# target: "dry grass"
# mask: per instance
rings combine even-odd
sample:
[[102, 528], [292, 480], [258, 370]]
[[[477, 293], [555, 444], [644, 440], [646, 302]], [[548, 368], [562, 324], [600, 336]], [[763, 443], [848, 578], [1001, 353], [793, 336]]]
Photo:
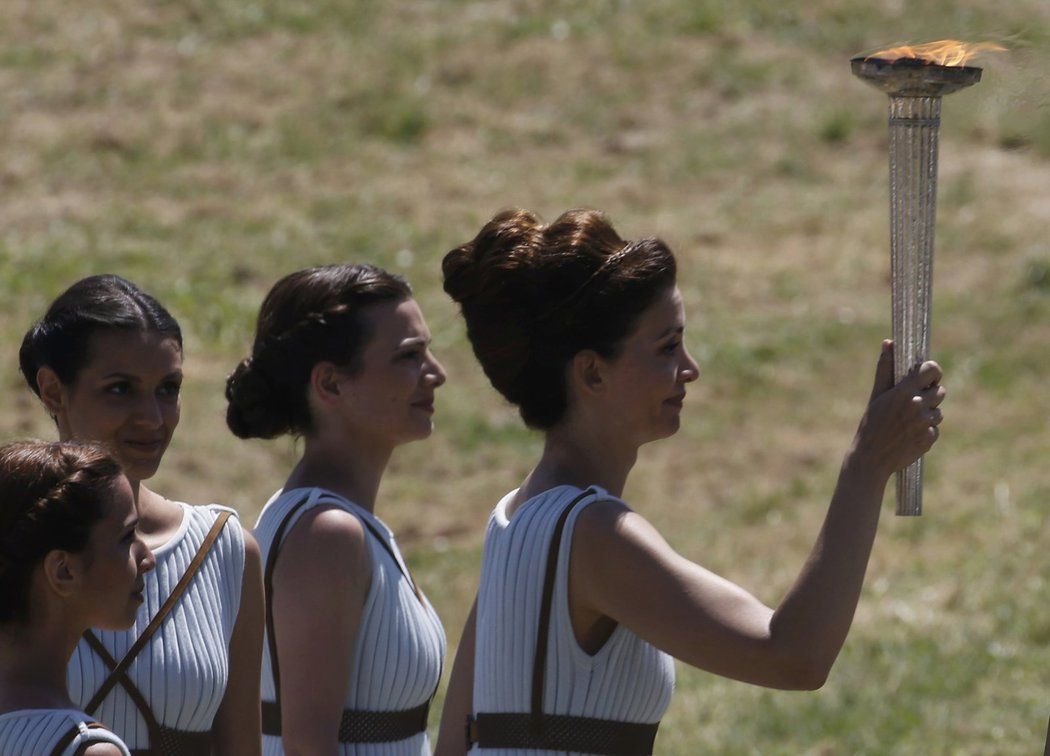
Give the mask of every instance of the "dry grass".
[[0, 350], [11, 356], [4, 380], [3, 436], [50, 435], [46, 420], [19, 383], [13, 356], [25, 327], [66, 284], [87, 273], [116, 270], [157, 294], [182, 321], [188, 333], [184, 419], [156, 487], [181, 499], [233, 503], [250, 519], [295, 456], [294, 443], [235, 443], [223, 428], [222, 382], [247, 347], [258, 301], [280, 273], [321, 261], [370, 260], [410, 275], [451, 378], [439, 399], [438, 431], [430, 442], [404, 448], [384, 486], [383, 516], [395, 526], [455, 639], [475, 583], [482, 527], [493, 500], [526, 472], [540, 445], [486, 385], [439, 284], [438, 259], [501, 206], [523, 205], [551, 217], [570, 205], [602, 207], [628, 237], [659, 233], [677, 250], [690, 324], [688, 342], [704, 370], [677, 437], [644, 451], [627, 496], [681, 551], [776, 603], [805, 557], [864, 400], [878, 343], [888, 329], [885, 115], [881, 97], [849, 76], [848, 56], [897, 41], [952, 37], [1004, 39], [1014, 52], [989, 61], [984, 83], [945, 101], [933, 342], [951, 388], [944, 439], [928, 462], [927, 516], [918, 521], [885, 517], [852, 637], [826, 689], [815, 696], [760, 691], [684, 668], [660, 741], [663, 753], [1032, 753], [1043, 740], [1050, 615], [1043, 606], [1050, 565], [1040, 546], [1048, 484], [1050, 398], [1044, 387], [1050, 340], [1050, 122], [1045, 68], [1050, 58], [1050, 6], [1038, 0], [999, 3], [829, 0], [802, 5], [717, 0], [343, 3], [327, 0], [168, 2], [5, 0], [0, 29]]

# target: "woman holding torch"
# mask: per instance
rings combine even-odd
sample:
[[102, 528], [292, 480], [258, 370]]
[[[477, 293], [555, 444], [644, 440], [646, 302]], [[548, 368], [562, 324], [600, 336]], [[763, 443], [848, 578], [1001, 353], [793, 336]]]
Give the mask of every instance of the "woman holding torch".
[[891, 342], [883, 342], [872, 394], [844, 460], [828, 512], [809, 559], [780, 605], [771, 609], [743, 589], [677, 554], [648, 521], [620, 498], [640, 446], [676, 433], [687, 387], [700, 372], [683, 344], [685, 320], [672, 252], [658, 238], [624, 241], [599, 212], [570, 210], [547, 227], [525, 210], [497, 214], [471, 241], [451, 251], [444, 259], [445, 290], [460, 304], [473, 350], [494, 387], [519, 408], [526, 424], [545, 433], [544, 454], [522, 484], [499, 501], [489, 520], [478, 596], [465, 627], [452, 674], [438, 746], [439, 754], [461, 753], [473, 747], [506, 754], [553, 750], [606, 754], [650, 753], [658, 724], [668, 704], [675, 679], [671, 656], [716, 674], [778, 689], [817, 689], [823, 684], [849, 630], [865, 573], [888, 477], [927, 451], [938, 438], [941, 368], [927, 361], [894, 387]]

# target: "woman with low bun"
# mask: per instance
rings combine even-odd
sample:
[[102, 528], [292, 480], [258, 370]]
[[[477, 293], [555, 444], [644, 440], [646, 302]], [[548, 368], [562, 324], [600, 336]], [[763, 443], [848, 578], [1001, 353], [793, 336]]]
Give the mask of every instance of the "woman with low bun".
[[429, 705], [440, 680], [446, 637], [437, 615], [408, 572], [391, 531], [375, 514], [378, 490], [385, 468], [397, 446], [431, 435], [435, 390], [445, 382], [444, 370], [429, 350], [430, 335], [406, 280], [369, 265], [331, 265], [292, 273], [275, 284], [261, 306], [251, 356], [241, 362], [227, 383], [228, 427], [241, 438], [273, 438], [286, 433], [302, 437], [303, 453], [282, 487], [266, 504], [254, 529], [264, 555], [267, 616], [262, 688], [264, 754], [429, 754], [426, 730]]
[[443, 265], [445, 291], [460, 304], [474, 352], [496, 390], [518, 407], [526, 424], [545, 433], [543, 456], [522, 484], [499, 501], [488, 523], [479, 591], [457, 651], [436, 752], [451, 755], [476, 747], [487, 753], [522, 754], [553, 750], [605, 754], [649, 753], [674, 685], [673, 657], [722, 676], [779, 689], [817, 689], [825, 680], [851, 625], [877, 525], [881, 500], [888, 477], [926, 452], [938, 437], [941, 368], [927, 361], [894, 387], [891, 342], [883, 342], [871, 396], [841, 470], [823, 526], [808, 560], [780, 606], [770, 609], [745, 590], [677, 554], [645, 518], [620, 498], [640, 445], [675, 434], [688, 384], [698, 379], [698, 367], [683, 345], [685, 319], [672, 251], [658, 238], [624, 241], [599, 212], [574, 209], [546, 226], [526, 210], [510, 210], [493, 217], [473, 240], [447, 253]]
[[118, 734], [135, 753], [182, 756], [216, 753], [249, 756], [260, 753], [258, 687], [262, 640], [262, 580], [258, 547], [230, 509], [216, 505], [192, 506], [162, 496], [144, 485], [157, 471], [180, 419], [183, 348], [179, 324], [156, 299], [117, 275], [97, 275], [80, 280], [59, 296], [24, 338], [19, 356], [22, 374], [54, 420], [60, 439], [99, 442], [119, 461], [129, 481], [139, 515], [139, 530], [156, 557], [156, 568], [146, 576], [144, 599], [129, 630], [87, 630], [68, 667], [68, 686], [74, 702]]
[[130, 485], [116, 461], [99, 448], [66, 443], [20, 442], [0, 447], [0, 756], [130, 756], [126, 744], [71, 701], [66, 686], [66, 666], [83, 632], [93, 626], [121, 632], [132, 624], [143, 600], [144, 576], [155, 566], [154, 558], [135, 529], [139, 519]]

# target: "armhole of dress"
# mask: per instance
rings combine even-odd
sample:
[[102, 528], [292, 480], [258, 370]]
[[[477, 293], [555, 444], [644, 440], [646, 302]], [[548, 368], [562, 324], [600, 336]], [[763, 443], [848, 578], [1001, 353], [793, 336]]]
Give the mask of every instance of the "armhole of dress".
[[236, 511], [227, 507], [213, 504], [207, 508], [218, 514], [229, 511], [232, 515], [228, 520], [221, 536], [222, 540], [228, 540], [230, 548], [230, 555], [238, 568], [233, 570], [224, 569], [223, 573], [231, 573], [229, 579], [234, 581], [231, 590], [233, 601], [233, 613], [234, 623], [236, 623], [240, 611], [244, 580], [244, 570], [246, 561], [245, 542], [245, 529]]
[[[78, 723], [79, 732], [61, 753], [76, 756], [92, 745], [100, 743], [107, 743], [117, 746], [124, 754], [130, 754], [126, 744], [110, 730], [103, 726], [89, 726], [84, 723]], [[84, 728], [79, 726], [85, 724]]]
[[555, 619], [558, 635], [569, 645], [574, 663], [583, 667], [593, 666], [599, 658], [603, 656], [623, 626], [618, 622], [600, 647], [592, 655], [580, 646], [572, 624], [569, 589], [569, 573], [571, 566], [571, 554], [577, 519], [585, 508], [600, 501], [621, 501], [617, 498], [601, 492], [597, 492], [594, 496], [586, 498], [575, 505], [567, 518], [559, 551], [554, 595], [552, 599], [555, 604], [557, 618]]

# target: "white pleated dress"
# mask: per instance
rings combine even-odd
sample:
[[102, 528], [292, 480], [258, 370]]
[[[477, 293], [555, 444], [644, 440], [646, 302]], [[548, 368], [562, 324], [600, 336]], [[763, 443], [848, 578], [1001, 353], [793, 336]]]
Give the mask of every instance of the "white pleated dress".
[[[147, 700], [160, 726], [193, 733], [210, 731], [226, 690], [229, 673], [229, 645], [239, 611], [245, 559], [244, 532], [236, 516], [229, 518], [193, 580], [161, 626], [131, 664], [127, 674]], [[184, 516], [179, 530], [166, 544], [155, 550], [156, 568], [145, 574], [144, 604], [139, 608], [134, 626], [128, 631], [92, 631], [116, 660], [121, 660], [172, 591], [221, 512], [233, 510], [216, 505], [196, 506], [181, 504]], [[117, 683], [92, 716], [120, 736], [132, 751], [150, 747], [146, 722], [122, 686]], [[100, 657], [82, 639], [68, 666], [67, 682], [71, 699], [79, 706], [86, 706], [110, 672]]]
[[[407, 571], [393, 535], [387, 526], [370, 512], [341, 496], [321, 488], [300, 488], [277, 492], [265, 506], [254, 529], [265, 565], [277, 530], [289, 511], [302, 501], [308, 499], [289, 522], [284, 533], [285, 540], [300, 517], [316, 506], [336, 506], [375, 528], [397, 558], [396, 562], [366, 525], [365, 530], [372, 568], [372, 579], [366, 598], [353, 654], [352, 669], [343, 710], [402, 711], [419, 706], [429, 700], [438, 685], [444, 661], [446, 639], [443, 627], [433, 607], [425, 597], [421, 605], [406, 575]], [[396, 742], [359, 744], [339, 743], [341, 756], [418, 756], [431, 753], [427, 733]], [[262, 674], [262, 701], [274, 702], [275, 696], [267, 639], [264, 643]], [[280, 737], [263, 735], [263, 756], [280, 756], [284, 753]]]
[[[485, 541], [476, 615], [476, 639], [472, 713], [528, 713], [531, 709], [532, 678], [544, 578], [549, 548], [557, 521], [565, 507], [584, 490], [571, 486], [558, 486], [521, 503], [508, 521], [506, 510], [517, 491], [510, 492], [497, 504], [489, 520]], [[575, 521], [584, 508], [595, 501], [616, 498], [597, 487], [591, 487], [594, 493], [576, 504], [566, 520], [558, 555], [552, 602], [543, 702], [543, 713], [642, 723], [658, 723], [668, 707], [675, 683], [674, 659], [619, 624], [597, 654], [591, 655], [578, 646], [571, 623], [568, 595], [568, 573]], [[479, 749], [476, 745], [473, 751], [504, 756], [541, 756], [551, 752], [527, 749]]]
[[34, 709], [11, 712], [0, 715], [0, 756], [51, 756], [54, 750], [73, 728], [77, 728], [78, 733], [61, 752], [62, 756], [74, 756], [79, 749], [94, 743], [110, 743], [117, 746], [125, 756], [130, 756], [127, 746], [118, 736], [108, 730], [97, 728], [88, 728], [87, 724], [98, 720], [81, 711], [73, 709]]

